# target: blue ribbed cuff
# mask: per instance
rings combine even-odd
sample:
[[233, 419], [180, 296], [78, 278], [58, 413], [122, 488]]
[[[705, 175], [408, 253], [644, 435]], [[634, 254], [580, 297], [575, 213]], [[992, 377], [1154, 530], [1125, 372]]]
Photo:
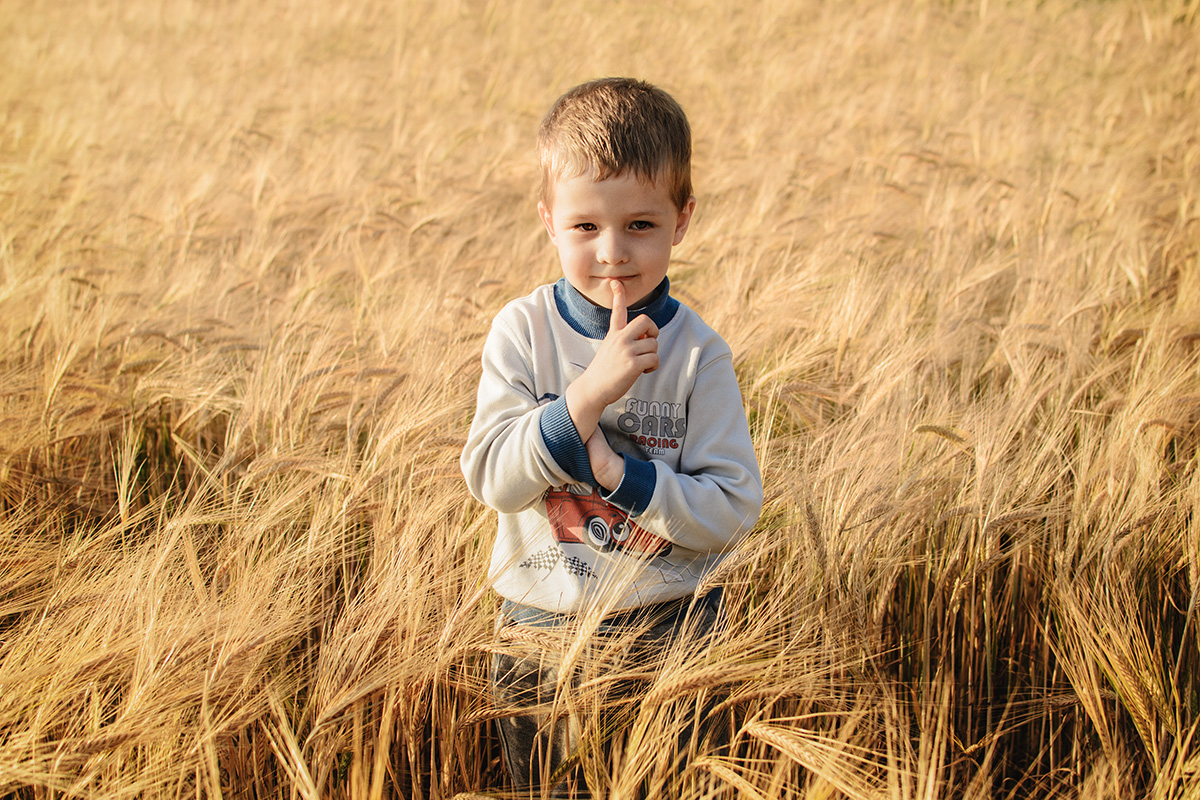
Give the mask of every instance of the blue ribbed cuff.
[[601, 495], [605, 500], [635, 516], [644, 512], [651, 502], [656, 484], [656, 469], [651, 462], [639, 460], [622, 454], [624, 462], [624, 473], [620, 484], [612, 493]]
[[576, 482], [595, 485], [595, 481], [585, 447], [571, 418], [564, 396], [555, 400], [545, 407], [539, 422], [540, 431], [551, 455], [559, 466]]

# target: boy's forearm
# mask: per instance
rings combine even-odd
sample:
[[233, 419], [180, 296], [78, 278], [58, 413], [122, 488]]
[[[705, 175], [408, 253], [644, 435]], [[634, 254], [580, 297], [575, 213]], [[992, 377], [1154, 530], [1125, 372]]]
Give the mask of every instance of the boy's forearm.
[[585, 445], [590, 468], [595, 481], [605, 490], [612, 491], [619, 486], [624, 475], [624, 459], [613, 451], [603, 433], [597, 433], [600, 419], [608, 404], [603, 396], [591, 391], [587, 371], [569, 386], [565, 393], [567, 409], [578, 434]]
[[[472, 496], [503, 513], [516, 513], [537, 502], [548, 487], [564, 483], [574, 478], [558, 450], [546, 438], [545, 428], [552, 409], [540, 405], [534, 395], [528, 351], [520, 331], [513, 329], [505, 319], [498, 319], [485, 342], [475, 415], [460, 460], [462, 470]], [[575, 438], [575, 432], [564, 402], [557, 420], [567, 438]], [[575, 440], [574, 448], [585, 469], [587, 465], [582, 441]]]
[[498, 415], [480, 415], [478, 425], [473, 425], [460, 458], [460, 466], [471, 494], [485, 504], [504, 513], [518, 512], [537, 502], [547, 487], [560, 479], [554, 474], [555, 464], [529, 444], [540, 439], [539, 418], [527, 412], [517, 417]]

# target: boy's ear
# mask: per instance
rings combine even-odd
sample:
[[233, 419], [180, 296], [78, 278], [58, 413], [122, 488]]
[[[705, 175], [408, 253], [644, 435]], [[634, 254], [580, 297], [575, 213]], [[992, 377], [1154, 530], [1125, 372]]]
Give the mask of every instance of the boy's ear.
[[546, 206], [544, 202], [539, 201], [537, 206], [539, 215], [546, 229], [552, 243], [556, 245], [556, 236], [553, 225], [551, 210]]
[[695, 196], [689, 196], [685, 202], [684, 207], [680, 210], [678, 215], [673, 239], [672, 246], [680, 244], [689, 226], [696, 204], [696, 200]]

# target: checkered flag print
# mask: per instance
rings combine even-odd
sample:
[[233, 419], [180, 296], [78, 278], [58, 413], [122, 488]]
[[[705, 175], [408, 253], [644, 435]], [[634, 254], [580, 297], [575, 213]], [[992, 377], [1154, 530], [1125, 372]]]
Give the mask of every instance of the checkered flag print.
[[550, 570], [555, 566], [563, 555], [561, 549], [552, 545], [532, 555], [518, 565], [523, 568]]
[[562, 559], [565, 569], [571, 574], [581, 577], [594, 577], [594, 573], [589, 564], [585, 560], [571, 556], [566, 556], [559, 547], [552, 545], [539, 551], [520, 563], [520, 567], [529, 569], [552, 570]]
[[581, 577], [595, 577], [589, 563], [579, 558], [569, 556], [565, 558], [565, 568], [572, 574]]

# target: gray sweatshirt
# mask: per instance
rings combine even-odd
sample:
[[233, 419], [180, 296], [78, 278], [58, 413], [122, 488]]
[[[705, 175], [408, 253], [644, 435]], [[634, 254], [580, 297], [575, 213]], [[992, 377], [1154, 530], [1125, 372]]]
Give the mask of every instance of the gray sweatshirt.
[[638, 607], [689, 595], [729, 548], [755, 525], [762, 505], [762, 485], [728, 345], [693, 311], [670, 296], [666, 279], [650, 302], [629, 315], [648, 314], [658, 326], [659, 369], [639, 377], [624, 398], [604, 410], [599, 428], [626, 464], [622, 483], [610, 493], [595, 483], [583, 444], [566, 409], [565, 390], [587, 367], [608, 330], [610, 310], [593, 305], [563, 279], [509, 303], [497, 316], [484, 346], [476, 412], [460, 462], [471, 495], [500, 512], [489, 577], [498, 593], [511, 601], [558, 613], [577, 613], [600, 601], [615, 609]]

